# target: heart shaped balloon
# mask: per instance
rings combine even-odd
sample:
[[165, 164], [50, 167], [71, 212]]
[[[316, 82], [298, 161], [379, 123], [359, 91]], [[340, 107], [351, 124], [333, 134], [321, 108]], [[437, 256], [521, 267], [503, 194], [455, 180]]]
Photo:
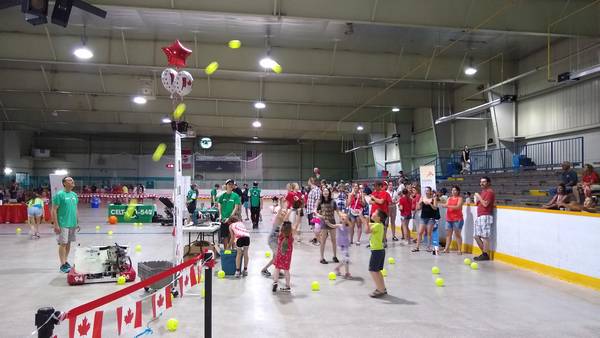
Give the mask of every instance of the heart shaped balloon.
[[193, 77], [192, 76], [189, 72], [185, 71], [180, 71], [177, 75], [174, 82], [175, 92], [176, 93], [182, 97], [188, 95], [192, 90]]
[[164, 87], [168, 92], [172, 94], [175, 93], [175, 81], [178, 74], [177, 71], [171, 68], [167, 68], [162, 72], [161, 76], [161, 80]]

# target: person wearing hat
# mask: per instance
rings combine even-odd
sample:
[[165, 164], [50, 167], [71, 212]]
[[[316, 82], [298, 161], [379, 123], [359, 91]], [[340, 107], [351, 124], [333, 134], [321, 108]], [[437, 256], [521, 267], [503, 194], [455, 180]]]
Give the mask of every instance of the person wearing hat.
[[258, 229], [258, 226], [260, 218], [260, 213], [262, 209], [262, 205], [261, 190], [258, 186], [258, 182], [254, 181], [252, 188], [250, 188], [248, 193], [249, 197], [250, 210], [251, 214], [251, 218], [253, 226], [253, 229]]
[[225, 183], [226, 191], [218, 197], [218, 208], [221, 222], [220, 235], [224, 245], [225, 250], [230, 246], [229, 238], [230, 234], [229, 227], [230, 224], [229, 219], [232, 215], [237, 215], [240, 210], [241, 204], [241, 199], [239, 195], [233, 191], [235, 183], [233, 179], [228, 179]]

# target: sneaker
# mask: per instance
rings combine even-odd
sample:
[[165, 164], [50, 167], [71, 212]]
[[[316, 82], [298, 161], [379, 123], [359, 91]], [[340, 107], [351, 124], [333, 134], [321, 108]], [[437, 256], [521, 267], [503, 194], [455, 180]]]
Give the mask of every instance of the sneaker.
[[333, 262], [338, 263], [339, 263], [339, 262], [338, 258], [334, 256], [333, 259], [332, 257]]
[[247, 269], [244, 269], [242, 273], [242, 274], [244, 277], [248, 276], [248, 272]]
[[69, 273], [71, 268], [65, 264], [64, 264], [60, 266], [60, 271], [64, 273]]
[[291, 288], [289, 287], [283, 287], [279, 289], [279, 291], [289, 293], [291, 292]]
[[489, 261], [490, 259], [489, 255], [486, 253], [484, 253], [479, 256], [475, 257], [474, 260], [479, 261]]
[[321, 259], [320, 262], [322, 264], [328, 264], [328, 263], [325, 259]]
[[267, 277], [267, 278], [272, 276], [272, 274], [267, 270], [261, 270], [261, 274], [265, 277]]
[[235, 278], [240, 278], [241, 276], [241, 274], [239, 270], [238, 269], [235, 273]]
[[399, 241], [399, 239], [395, 236], [393, 236], [392, 240], [395, 241]]
[[72, 268], [72, 266], [68, 263], [70, 262], [66, 262], [65, 265], [70, 268]]
[[276, 282], [275, 281], [272, 285], [272, 292], [274, 293], [276, 292], [278, 287], [278, 283]]
[[356, 245], [359, 246], [360, 246], [360, 241], [356, 241]]

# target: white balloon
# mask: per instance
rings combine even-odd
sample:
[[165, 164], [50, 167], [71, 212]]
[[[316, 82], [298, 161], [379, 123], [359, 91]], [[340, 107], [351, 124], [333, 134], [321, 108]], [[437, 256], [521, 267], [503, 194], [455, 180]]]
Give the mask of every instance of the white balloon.
[[176, 93], [182, 97], [188, 95], [192, 90], [193, 77], [192, 76], [189, 72], [185, 71], [180, 71], [177, 75], [174, 82], [175, 92]]
[[162, 72], [161, 76], [161, 80], [164, 87], [168, 92], [172, 94], [175, 93], [175, 80], [178, 74], [177, 71], [171, 68], [167, 68]]

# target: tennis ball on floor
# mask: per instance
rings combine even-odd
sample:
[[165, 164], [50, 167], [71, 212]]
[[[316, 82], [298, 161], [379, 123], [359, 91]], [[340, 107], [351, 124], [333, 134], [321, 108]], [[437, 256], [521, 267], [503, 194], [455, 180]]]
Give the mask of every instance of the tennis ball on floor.
[[266, 251], [265, 253], [265, 257], [268, 258], [272, 257], [271, 256], [271, 252], [270, 251]]
[[19, 227], [16, 228], [16, 233], [19, 234], [22, 232], [22, 229]]
[[467, 258], [465, 258], [463, 262], [464, 262], [465, 265], [470, 265], [471, 263], [471, 259]]
[[318, 281], [313, 281], [311, 284], [311, 290], [314, 291], [319, 291], [320, 289], [320, 285]]
[[98, 225], [95, 227], [96, 231], [98, 231], [102, 228]]
[[329, 272], [328, 277], [329, 280], [336, 280], [336, 276], [335, 272]]
[[221, 271], [218, 271], [217, 276], [219, 279], [223, 279], [225, 276], [225, 272], [223, 270], [219, 270]]
[[113, 234], [113, 231], [111, 230], [110, 230], [106, 233], [110, 236], [114, 235]]
[[436, 266], [433, 266], [431, 270], [432, 274], [438, 274], [440, 273], [440, 269]]
[[380, 271], [383, 277], [387, 277], [387, 273], [388, 274], [386, 269], [385, 268]]
[[435, 283], [438, 287], [440, 287], [444, 286], [444, 279], [442, 278], [438, 278], [440, 277], [436, 278]]
[[395, 259], [393, 257], [389, 257], [391, 258], [388, 258], [388, 263], [391, 264], [395, 264]]
[[126, 283], [126, 279], [124, 275], [123, 277], [122, 275], [117, 278], [117, 284], [120, 285], [124, 285]]
[[224, 254], [228, 255], [232, 253], [232, 251], [230, 250], [226, 250], [225, 249]]
[[135, 246], [135, 252], [139, 253], [140, 251], [141, 253], [142, 248], [143, 247], [139, 244]]
[[178, 320], [174, 318], [169, 318], [166, 324], [166, 326], [167, 330], [171, 332], [175, 332], [177, 330], [178, 326]]
[[232, 49], [236, 49], [240, 48], [242, 44], [240, 40], [230, 40], [228, 43], [228, 47]]
[[478, 269], [478, 263], [474, 262], [473, 261], [470, 265], [471, 269], [476, 270]]
[[201, 291], [201, 298], [205, 298], [205, 293], [206, 293], [204, 288], [202, 288]]

